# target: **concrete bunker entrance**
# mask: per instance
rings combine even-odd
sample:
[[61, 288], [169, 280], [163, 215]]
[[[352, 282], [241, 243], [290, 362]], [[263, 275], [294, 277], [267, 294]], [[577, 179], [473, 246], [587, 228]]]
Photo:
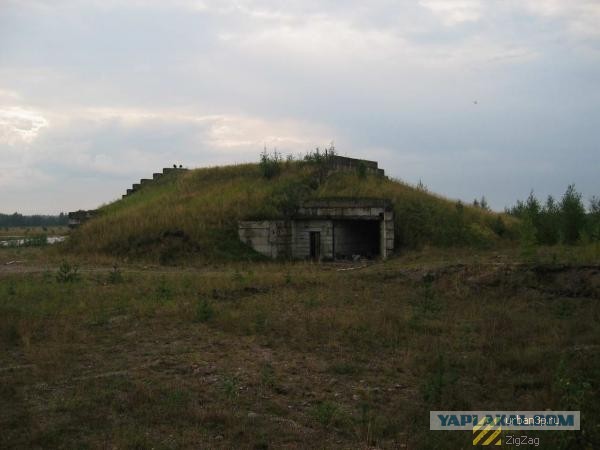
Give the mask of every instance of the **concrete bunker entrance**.
[[380, 256], [381, 250], [381, 221], [377, 220], [333, 220], [333, 252], [335, 259], [349, 259], [356, 255], [372, 259]]
[[239, 238], [262, 254], [274, 258], [310, 259], [315, 260], [353, 259], [358, 255], [364, 258], [388, 258], [394, 251], [394, 214], [389, 200], [374, 198], [339, 198], [307, 200], [300, 204], [295, 214], [287, 219], [239, 222]]

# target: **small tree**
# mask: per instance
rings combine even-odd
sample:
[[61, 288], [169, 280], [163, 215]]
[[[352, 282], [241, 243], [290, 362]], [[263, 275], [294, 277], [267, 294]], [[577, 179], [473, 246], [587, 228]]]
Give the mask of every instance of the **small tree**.
[[262, 153], [261, 153], [259, 166], [261, 170], [263, 176], [268, 179], [274, 178], [276, 176], [281, 172], [281, 164], [283, 159], [281, 154], [274, 150], [272, 154], [268, 153], [265, 147]]
[[600, 241], [600, 197], [595, 197], [595, 196], [590, 199], [589, 213], [588, 216], [588, 231], [590, 236], [592, 240], [597, 242]]
[[316, 186], [322, 184], [332, 168], [333, 161], [336, 155], [336, 150], [332, 141], [331, 145], [322, 152], [318, 147], [313, 151], [307, 153], [304, 157], [305, 162], [312, 165], [316, 168], [314, 182]]
[[586, 219], [585, 209], [582, 201], [582, 197], [581, 193], [577, 192], [573, 184], [569, 185], [560, 203], [561, 225], [562, 236], [565, 243], [569, 244], [573, 244], [577, 242], [584, 228]]
[[539, 223], [538, 236], [538, 240], [541, 244], [550, 245], [556, 244], [559, 240], [561, 224], [560, 221], [560, 207], [551, 195], [547, 198], [546, 202], [542, 208]]
[[480, 201], [479, 202], [479, 207], [484, 210], [488, 211], [492, 210], [491, 209], [485, 197], [486, 196], [482, 196]]
[[525, 203], [525, 214], [529, 216], [534, 225], [537, 229], [537, 224], [539, 220], [540, 210], [541, 212], [541, 206], [539, 200], [535, 196], [533, 191], [531, 191]]

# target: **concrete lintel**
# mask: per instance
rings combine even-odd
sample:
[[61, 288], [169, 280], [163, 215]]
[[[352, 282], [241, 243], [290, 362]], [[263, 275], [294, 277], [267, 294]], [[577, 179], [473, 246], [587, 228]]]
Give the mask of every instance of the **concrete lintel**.
[[298, 215], [294, 217], [297, 220], [364, 220], [377, 221], [382, 219], [379, 216], [363, 215], [317, 215], [319, 216], [311, 215]]

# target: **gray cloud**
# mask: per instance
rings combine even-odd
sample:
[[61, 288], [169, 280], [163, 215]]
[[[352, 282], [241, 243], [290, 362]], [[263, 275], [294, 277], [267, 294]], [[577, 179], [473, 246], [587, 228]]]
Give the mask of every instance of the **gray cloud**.
[[391, 174], [415, 183], [420, 179], [440, 193], [466, 200], [485, 194], [498, 209], [535, 189], [541, 193], [559, 194], [573, 181], [587, 195], [598, 194], [600, 93], [595, 86], [600, 75], [600, 35], [595, 24], [600, 17], [600, 8], [590, 0], [564, 2], [557, 0], [485, 2], [478, 0], [341, 2], [308, 0], [282, 3], [270, 1], [129, 1], [52, 1], [6, 1], [0, 12], [0, 209], [49, 212], [79, 207], [92, 207], [115, 198], [134, 180], [177, 161], [191, 166], [254, 160], [264, 144], [293, 154], [334, 140], [341, 153], [379, 159]]

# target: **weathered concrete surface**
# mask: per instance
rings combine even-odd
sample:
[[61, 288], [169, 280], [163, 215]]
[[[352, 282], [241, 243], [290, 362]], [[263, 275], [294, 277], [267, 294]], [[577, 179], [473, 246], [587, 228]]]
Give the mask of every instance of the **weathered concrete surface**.
[[340, 170], [357, 171], [363, 168], [366, 173], [371, 173], [383, 176], [384, 174], [384, 170], [378, 168], [378, 163], [374, 161], [352, 158], [337, 155], [333, 155], [331, 160], [332, 168], [335, 170]]
[[249, 245], [258, 252], [271, 258], [286, 258], [290, 256], [291, 230], [291, 226], [289, 222], [281, 220], [279, 221], [243, 221], [239, 222], [238, 233], [241, 240]]
[[77, 210], [79, 211], [69, 212], [68, 215], [68, 226], [71, 228], [75, 228], [90, 219], [97, 215], [98, 211], [96, 210]]
[[143, 185], [147, 185], [160, 179], [164, 175], [171, 173], [184, 172], [188, 170], [187, 168], [180, 167], [174, 168], [163, 168], [161, 172], [157, 173], [153, 173], [152, 178], [145, 179], [141, 179], [139, 183], [134, 183], [131, 189], [127, 189], [126, 194], [121, 198], [124, 198], [134, 193], [140, 189]]
[[292, 220], [293, 245], [291, 254], [294, 259], [307, 259], [311, 256], [310, 251], [310, 232], [320, 232], [320, 259], [334, 259], [333, 248], [333, 222], [330, 220]]

